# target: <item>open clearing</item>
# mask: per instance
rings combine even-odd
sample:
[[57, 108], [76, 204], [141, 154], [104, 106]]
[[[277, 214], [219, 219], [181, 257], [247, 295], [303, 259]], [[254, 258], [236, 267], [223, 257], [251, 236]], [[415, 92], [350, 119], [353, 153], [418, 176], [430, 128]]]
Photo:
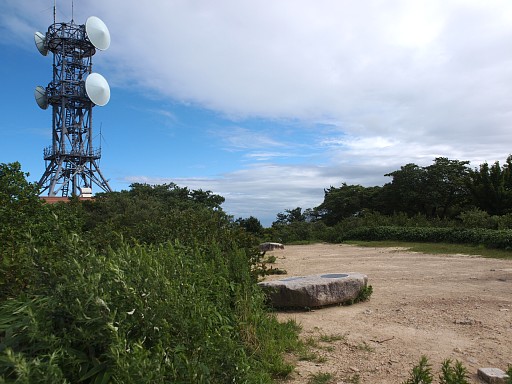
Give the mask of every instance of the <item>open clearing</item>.
[[[337, 306], [319, 309], [310, 312], [302, 311], [278, 312], [279, 319], [294, 319], [303, 327], [301, 338], [318, 340], [315, 347], [316, 358], [298, 361], [296, 370], [286, 383], [307, 383], [312, 374], [331, 373], [335, 383], [348, 383], [397, 384], [407, 379], [410, 371], [423, 354], [427, 356], [436, 373], [440, 370], [441, 362], [448, 358], [461, 361], [470, 373], [472, 383], [480, 383], [475, 374], [479, 367], [497, 367], [505, 370], [512, 361], [512, 261], [461, 255], [434, 255], [417, 253], [395, 248], [370, 248], [335, 244], [291, 245], [268, 253], [278, 257], [274, 267], [285, 269], [289, 276], [342, 272], [359, 272], [367, 274], [374, 291], [369, 301], [349, 306]], [[268, 276], [267, 280], [279, 279], [284, 276]]]

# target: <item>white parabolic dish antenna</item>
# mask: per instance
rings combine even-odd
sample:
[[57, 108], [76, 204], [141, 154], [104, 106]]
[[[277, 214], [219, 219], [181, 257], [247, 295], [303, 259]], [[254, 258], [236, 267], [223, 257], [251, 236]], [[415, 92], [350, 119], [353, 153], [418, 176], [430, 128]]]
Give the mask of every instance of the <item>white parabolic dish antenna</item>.
[[110, 98], [110, 88], [105, 78], [101, 75], [97, 73], [91, 73], [86, 79], [85, 83], [85, 87], [87, 95], [91, 101], [95, 104], [99, 106], [103, 106], [107, 104]]
[[48, 98], [47, 98], [45, 89], [41, 86], [37, 86], [35, 89], [34, 94], [36, 102], [40, 108], [44, 110], [47, 109], [48, 105]]
[[36, 46], [40, 53], [44, 56], [46, 56], [48, 52], [48, 51], [44, 46], [46, 38], [47, 37], [40, 32], [35, 32], [34, 38]]
[[108, 28], [102, 20], [95, 16], [90, 16], [87, 20], [85, 25], [86, 31], [90, 41], [94, 46], [96, 48], [100, 50], [105, 50], [109, 48], [110, 44], [110, 34]]

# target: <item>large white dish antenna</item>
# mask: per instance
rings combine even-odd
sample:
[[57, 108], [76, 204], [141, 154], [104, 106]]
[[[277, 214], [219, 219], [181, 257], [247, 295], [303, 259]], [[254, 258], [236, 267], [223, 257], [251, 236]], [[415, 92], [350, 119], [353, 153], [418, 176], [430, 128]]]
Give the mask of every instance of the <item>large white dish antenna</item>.
[[44, 56], [46, 56], [48, 52], [48, 50], [49, 49], [45, 48], [45, 44], [46, 36], [44, 35], [40, 32], [35, 32], [34, 38], [35, 42], [35, 44], [39, 52]]
[[95, 104], [99, 106], [103, 106], [107, 104], [110, 98], [110, 88], [108, 83], [105, 78], [101, 75], [97, 73], [91, 73], [86, 79], [85, 83], [85, 87], [87, 95], [91, 101]]
[[34, 94], [36, 102], [40, 108], [44, 110], [47, 109], [48, 105], [48, 100], [45, 89], [41, 86], [37, 86], [34, 91]]
[[110, 44], [110, 34], [108, 28], [102, 20], [95, 16], [90, 16], [87, 20], [85, 25], [86, 31], [90, 41], [94, 46], [96, 48], [100, 50], [105, 50], [109, 48]]

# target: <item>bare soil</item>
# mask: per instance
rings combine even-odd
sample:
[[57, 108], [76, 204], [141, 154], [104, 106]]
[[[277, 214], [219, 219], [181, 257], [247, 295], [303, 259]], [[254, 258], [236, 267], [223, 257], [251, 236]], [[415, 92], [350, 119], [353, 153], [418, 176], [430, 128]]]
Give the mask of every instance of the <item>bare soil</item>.
[[[278, 312], [280, 320], [293, 319], [302, 326], [301, 338], [315, 341], [313, 349], [317, 356], [298, 361], [297, 356], [290, 356], [298, 366], [287, 383], [307, 383], [315, 373], [331, 373], [334, 383], [401, 383], [409, 377], [412, 367], [418, 363], [422, 355], [427, 355], [437, 378], [443, 359], [460, 360], [468, 370], [471, 383], [480, 383], [476, 375], [479, 367], [494, 367], [506, 370], [512, 363], [512, 261], [461, 255], [436, 255], [416, 253], [397, 248], [369, 248], [346, 245], [317, 244], [290, 246], [268, 253], [277, 257], [275, 267], [287, 270], [287, 277], [323, 273], [359, 272], [366, 274], [374, 290], [370, 300], [350, 306], [336, 306], [306, 311]], [[280, 279], [284, 276], [271, 275], [266, 280]]]

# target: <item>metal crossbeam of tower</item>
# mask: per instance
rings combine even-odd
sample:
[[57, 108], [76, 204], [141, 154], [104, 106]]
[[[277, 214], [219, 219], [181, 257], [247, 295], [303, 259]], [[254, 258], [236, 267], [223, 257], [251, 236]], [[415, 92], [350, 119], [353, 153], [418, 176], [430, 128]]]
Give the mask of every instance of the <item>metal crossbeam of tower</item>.
[[49, 196], [91, 196], [93, 183], [107, 193], [112, 190], [100, 169], [101, 150], [93, 146], [92, 112], [95, 105], [103, 106], [108, 103], [110, 96], [110, 89], [105, 79], [100, 75], [92, 72], [92, 56], [99, 50], [106, 50], [110, 44], [110, 35], [106, 25], [98, 18], [93, 16], [88, 18], [86, 24], [78, 25], [73, 22], [52, 24], [45, 35], [39, 32], [35, 33], [35, 42], [40, 53], [46, 56], [49, 51], [53, 54], [53, 78], [46, 88], [38, 86], [35, 91], [36, 102], [43, 109], [52, 106], [52, 144], [43, 150], [46, 169], [39, 182], [40, 194], [47, 192]]

